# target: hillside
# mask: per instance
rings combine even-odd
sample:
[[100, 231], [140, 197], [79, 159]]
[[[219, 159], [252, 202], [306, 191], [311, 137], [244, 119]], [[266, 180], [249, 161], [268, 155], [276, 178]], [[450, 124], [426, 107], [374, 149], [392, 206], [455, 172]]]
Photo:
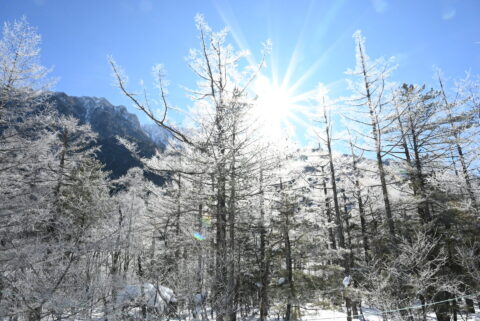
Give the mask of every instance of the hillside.
[[[72, 116], [78, 119], [81, 124], [88, 123], [98, 135], [98, 143], [100, 147], [100, 151], [97, 155], [99, 160], [105, 165], [105, 170], [111, 172], [111, 178], [117, 178], [125, 174], [132, 167], [144, 167], [128, 150], [117, 141], [116, 136], [124, 137], [138, 146], [138, 150], [141, 157], [150, 157], [154, 155], [157, 150], [163, 150], [165, 146], [164, 136], [159, 138], [153, 134], [161, 135], [161, 129], [147, 133], [142, 127], [136, 115], [128, 112], [126, 106], [114, 106], [106, 98], [89, 97], [85, 96], [81, 97], [70, 96], [62, 92], [57, 92], [52, 94], [51, 98], [48, 100], [61, 115]], [[162, 183], [162, 178], [152, 173], [148, 173], [144, 174], [151, 180], [157, 183]]]

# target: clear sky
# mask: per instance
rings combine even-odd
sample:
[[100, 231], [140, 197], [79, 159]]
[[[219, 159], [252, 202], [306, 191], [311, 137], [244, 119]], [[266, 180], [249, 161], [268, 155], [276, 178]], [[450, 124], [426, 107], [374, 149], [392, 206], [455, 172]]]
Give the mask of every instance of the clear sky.
[[164, 64], [170, 84], [170, 100], [175, 106], [186, 107], [190, 104], [181, 86], [193, 88], [196, 80], [184, 61], [190, 48], [198, 47], [198, 39], [193, 19], [196, 13], [203, 13], [208, 23], [217, 30], [227, 26], [231, 29], [231, 42], [237, 47], [251, 50], [253, 60], [260, 58], [261, 43], [271, 38], [273, 49], [265, 73], [270, 76], [275, 69], [277, 78], [281, 83], [286, 78], [289, 87], [297, 83], [296, 95], [311, 90], [320, 82], [330, 84], [334, 94], [345, 94], [345, 69], [354, 67], [354, 43], [351, 34], [360, 28], [367, 39], [367, 51], [372, 58], [395, 56], [399, 67], [394, 73], [394, 81], [415, 83], [433, 83], [433, 65], [442, 68], [446, 76], [452, 78], [461, 77], [467, 69], [476, 74], [480, 74], [480, 1], [476, 0], [288, 0], [188, 0], [0, 0], [0, 22], [13, 20], [25, 15], [43, 37], [42, 60], [44, 65], [54, 67], [53, 75], [60, 78], [55, 89], [71, 95], [105, 97], [114, 104], [130, 105], [114, 86], [106, 58], [110, 53], [127, 72], [133, 89], [141, 79], [150, 84], [151, 67], [156, 63]]

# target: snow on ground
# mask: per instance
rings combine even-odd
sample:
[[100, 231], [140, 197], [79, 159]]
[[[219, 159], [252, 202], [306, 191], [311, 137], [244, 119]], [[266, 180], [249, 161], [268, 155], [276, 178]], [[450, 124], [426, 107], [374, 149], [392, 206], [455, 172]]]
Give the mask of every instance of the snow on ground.
[[[347, 321], [347, 315], [345, 312], [333, 310], [329, 310], [317, 308], [310, 308], [301, 312], [303, 313], [301, 320], [304, 321]], [[353, 318], [353, 320], [372, 321], [383, 321], [383, 320], [378, 309], [364, 307], [363, 312], [364, 320], [361, 316]], [[458, 315], [458, 320], [469, 321], [480, 321], [480, 313], [470, 314], [467, 320], [464, 315]], [[434, 313], [430, 313], [426, 316], [428, 321], [437, 321], [436, 317]]]
[[[324, 321], [334, 320], [332, 321], [339, 320], [346, 320], [348, 315], [344, 312], [334, 310], [316, 309], [312, 309], [307, 311], [303, 311], [303, 315], [301, 319], [303, 321], [321, 321], [326, 320]], [[384, 321], [378, 314], [378, 310], [372, 309], [364, 309], [363, 310], [365, 318], [364, 321]], [[362, 320], [361, 316], [353, 319], [356, 320]]]
[[[347, 313], [337, 310], [321, 309], [321, 308], [309, 305], [306, 309], [302, 309], [302, 317], [298, 320], [292, 320], [296, 321], [347, 321]], [[384, 320], [380, 314], [380, 310], [374, 308], [362, 307], [364, 318], [360, 317], [354, 317], [353, 320], [364, 321], [382, 321]], [[215, 316], [207, 320], [194, 319], [190, 316], [185, 315], [181, 318], [176, 317], [164, 318], [157, 318], [157, 316], [150, 315], [147, 319], [148, 321], [157, 320], [184, 321], [215, 321]], [[477, 314], [469, 314], [468, 319], [464, 315], [458, 314], [458, 321], [480, 321], [480, 312], [475, 313]], [[139, 308], [131, 309], [129, 315], [133, 318], [129, 320], [141, 320], [141, 312]], [[102, 316], [104, 312], [98, 311], [94, 313], [90, 321], [107, 321]], [[248, 321], [259, 321], [258, 313], [255, 313], [246, 319], [238, 318], [239, 320]], [[437, 321], [435, 314], [432, 312], [427, 315], [427, 321]], [[283, 318], [276, 318], [271, 316], [267, 321], [283, 321]], [[86, 320], [84, 319], [73, 319], [74, 321]], [[63, 321], [71, 321], [72, 319], [63, 319]], [[392, 321], [391, 315], [387, 320]], [[480, 308], [476, 306], [476, 311], [480, 310]], [[46, 319], [49, 321], [54, 321], [51, 319]], [[210, 317], [210, 312], [207, 313]]]

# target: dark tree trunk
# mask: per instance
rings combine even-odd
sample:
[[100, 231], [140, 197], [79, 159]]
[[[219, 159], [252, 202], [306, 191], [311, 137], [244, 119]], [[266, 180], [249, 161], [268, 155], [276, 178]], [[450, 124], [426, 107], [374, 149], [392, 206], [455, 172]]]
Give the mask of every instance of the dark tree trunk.
[[455, 125], [452, 119], [451, 108], [446, 95], [442, 81], [439, 76], [439, 80], [441, 91], [442, 96], [448, 115], [448, 119], [452, 128], [452, 132], [455, 140], [455, 146], [461, 165], [464, 178], [466, 183], [467, 191], [472, 203], [473, 207], [477, 212], [479, 209], [475, 195], [472, 187], [471, 180], [470, 176], [468, 172], [468, 167], [465, 158], [464, 154], [463, 149], [460, 143], [460, 130]]
[[[324, 168], [324, 166], [321, 167], [322, 173], [322, 181], [323, 189], [325, 200], [325, 205], [328, 223], [332, 223], [332, 216], [331, 212], [330, 199], [328, 195], [328, 192], [326, 182], [326, 178]], [[337, 249], [336, 241], [334, 233], [332, 228], [330, 226], [328, 229], [330, 243], [332, 249]]]
[[[220, 100], [216, 107], [216, 112], [215, 123], [217, 131], [216, 138], [216, 144], [219, 149], [219, 157], [220, 161], [217, 165], [217, 171], [216, 186], [217, 190], [216, 197], [216, 253], [215, 260], [216, 264], [215, 297], [214, 299], [215, 303], [216, 321], [224, 321], [224, 317], [227, 316], [230, 308], [228, 305], [228, 290], [227, 251], [226, 226], [227, 224], [227, 203], [226, 184], [228, 168], [224, 158], [226, 153], [225, 140], [225, 106], [223, 106], [223, 101]], [[213, 86], [211, 91], [214, 91]]]
[[[229, 237], [229, 251], [228, 264], [229, 272], [228, 279], [227, 302], [229, 321], [236, 321], [236, 296], [237, 298], [236, 289], [236, 277], [235, 273], [236, 267], [235, 256], [236, 252], [235, 245], [235, 226], [236, 204], [236, 161], [235, 152], [233, 153], [230, 169], [230, 185], [229, 206], [228, 215]], [[236, 136], [235, 129], [235, 123], [234, 125], [231, 143], [234, 147], [236, 143], [235, 140]]]
[[352, 163], [353, 171], [355, 178], [355, 197], [357, 201], [360, 219], [362, 240], [363, 242], [364, 254], [365, 262], [370, 262], [369, 245], [369, 241], [367, 231], [365, 210], [362, 196], [361, 191], [359, 177], [360, 173], [357, 167], [357, 159], [353, 147], [353, 143], [350, 141], [351, 152], [352, 156]]
[[344, 191], [343, 190], [342, 194], [344, 205], [344, 212], [345, 224], [347, 236], [347, 242], [348, 248], [350, 252], [349, 255], [348, 264], [349, 268], [353, 267], [354, 263], [354, 257], [352, 245], [352, 240], [350, 230], [350, 223], [349, 219], [348, 206], [347, 202], [348, 200]]
[[[121, 252], [118, 248], [118, 250], [115, 250], [112, 254], [112, 263], [110, 271], [111, 278], [113, 279], [113, 285], [111, 291], [112, 303], [115, 307], [116, 303], [117, 297], [117, 285], [117, 280], [120, 268], [120, 260]], [[123, 226], [123, 223], [124, 219], [123, 214], [120, 207], [118, 211], [119, 215], [118, 224], [118, 229], [121, 230]], [[116, 242], [119, 246], [120, 242], [120, 233], [118, 233]]]
[[424, 176], [421, 162], [419, 145], [418, 140], [418, 134], [415, 128], [414, 123], [410, 117], [410, 127], [413, 145], [413, 150], [415, 158], [415, 172], [413, 181], [414, 191], [420, 194], [423, 200], [421, 204], [419, 204], [417, 211], [418, 211], [420, 218], [423, 223], [427, 223], [431, 221], [431, 214], [429, 208], [429, 204], [426, 198], [426, 189]]
[[141, 311], [143, 319], [146, 319], [147, 315], [147, 308], [145, 295], [144, 282], [143, 284], [144, 277], [144, 273], [141, 255], [137, 256], [137, 274], [141, 283]]
[[457, 301], [455, 300], [453, 300], [452, 303], [453, 320], [453, 321], [457, 321], [458, 319], [458, 315], [457, 317], [458, 312], [458, 308]]
[[[441, 303], [434, 305], [434, 310], [438, 321], [451, 321], [451, 310], [449, 302], [443, 302], [445, 303]], [[445, 291], [443, 291], [439, 293], [434, 297], [435, 301], [443, 301], [449, 299], [450, 297], [449, 293]]]
[[287, 280], [289, 288], [288, 300], [287, 304], [286, 311], [285, 321], [291, 321], [292, 303], [293, 303], [294, 295], [293, 272], [293, 268], [291, 252], [291, 246], [289, 234], [289, 221], [288, 217], [289, 213], [284, 213], [286, 217], [284, 235], [285, 256], [285, 260], [287, 272]]
[[467, 312], [470, 313], [475, 313], [474, 301], [471, 299], [467, 298], [466, 300], [465, 298], [465, 303], [467, 307]]
[[372, 100], [372, 95], [370, 89], [370, 84], [368, 79], [366, 66], [365, 63], [365, 57], [363, 53], [363, 48], [361, 44], [362, 43], [358, 43], [358, 47], [361, 61], [363, 77], [368, 104], [371, 121], [372, 134], [375, 144], [376, 155], [377, 163], [381, 185], [385, 210], [386, 217], [390, 235], [393, 240], [395, 237], [395, 230], [392, 211], [391, 206], [389, 199], [385, 173], [381, 151], [381, 141], [380, 137], [381, 135], [378, 120], [378, 115], [376, 112], [374, 103]]
[[329, 129], [330, 124], [327, 117], [325, 109], [324, 111], [324, 117], [326, 125], [326, 142], [328, 151], [330, 172], [332, 191], [334, 203], [335, 218], [337, 230], [337, 235], [339, 242], [340, 248], [345, 248], [345, 243], [343, 227], [343, 221], [341, 217], [340, 207], [339, 205], [337, 189], [336, 182], [336, 178], [332, 152], [331, 145], [331, 139]]
[[[176, 204], [177, 206], [175, 216], [175, 239], [178, 239], [180, 235], [180, 223], [182, 212], [182, 175], [180, 172], [178, 175], [178, 181], [177, 183], [178, 187]], [[181, 248], [175, 244], [174, 259], [172, 268], [174, 276], [179, 274], [179, 265], [181, 253]], [[180, 161], [181, 163], [181, 158]]]
[[41, 317], [42, 307], [40, 307], [42, 306], [31, 309], [28, 313], [28, 321], [41, 321]]
[[420, 298], [422, 309], [422, 321], [426, 321], [427, 320], [427, 316], [426, 301], [424, 296], [422, 295], [420, 295], [419, 300]]
[[263, 173], [263, 169], [260, 172], [260, 194], [259, 192], [260, 202], [260, 257], [261, 279], [261, 286], [259, 292], [259, 299], [260, 321], [265, 321], [268, 314], [268, 295], [269, 273], [269, 256], [267, 253], [266, 234], [265, 219], [264, 200]]
[[[345, 242], [343, 224], [343, 220], [341, 214], [338, 198], [338, 194], [336, 182], [336, 178], [331, 145], [330, 128], [330, 122], [327, 115], [325, 106], [324, 111], [325, 128], [326, 140], [325, 140], [327, 147], [329, 159], [330, 174], [332, 191], [334, 203], [334, 206], [337, 231], [337, 235], [339, 242], [339, 247], [342, 249], [346, 249]], [[350, 274], [350, 257], [344, 256], [342, 260], [342, 264], [345, 270], [345, 274], [348, 275]], [[350, 321], [352, 320], [351, 315], [351, 302], [350, 298], [346, 296], [345, 301], [347, 309], [347, 320]]]
[[347, 321], [352, 321], [352, 302], [350, 297], [346, 296], [345, 295], [345, 299], [347, 314]]
[[226, 287], [228, 286], [227, 279], [227, 270], [226, 239], [226, 212], [225, 183], [225, 179], [220, 173], [218, 180], [217, 206], [216, 221], [216, 278], [215, 301], [216, 321], [224, 321], [224, 317], [228, 308], [226, 298], [227, 294]]

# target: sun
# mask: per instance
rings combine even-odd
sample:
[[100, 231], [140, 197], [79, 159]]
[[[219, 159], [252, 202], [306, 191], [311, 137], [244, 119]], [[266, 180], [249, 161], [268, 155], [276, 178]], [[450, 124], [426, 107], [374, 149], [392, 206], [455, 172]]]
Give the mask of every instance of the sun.
[[277, 80], [269, 78], [264, 75], [259, 75], [254, 84], [254, 90], [257, 97], [254, 108], [254, 114], [258, 121], [263, 135], [270, 139], [282, 138], [294, 135], [296, 123], [301, 121], [302, 105], [300, 96], [293, 93], [292, 88], [282, 85]]
[[259, 115], [266, 120], [271, 120], [271, 123], [277, 124], [286, 121], [288, 117], [289, 107], [292, 101], [287, 91], [276, 84], [262, 74], [257, 80], [255, 87], [257, 97], [257, 106]]

